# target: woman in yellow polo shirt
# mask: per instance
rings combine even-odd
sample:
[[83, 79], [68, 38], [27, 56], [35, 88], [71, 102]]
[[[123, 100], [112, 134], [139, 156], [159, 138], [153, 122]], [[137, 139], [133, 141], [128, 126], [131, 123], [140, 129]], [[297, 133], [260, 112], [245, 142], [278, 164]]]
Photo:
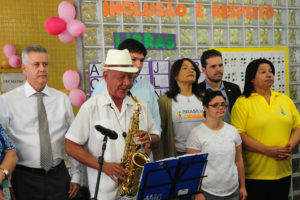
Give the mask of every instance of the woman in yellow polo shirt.
[[247, 200], [271, 200], [275, 199], [288, 200], [292, 170], [290, 157], [292, 149], [297, 146], [300, 139], [300, 118], [298, 110], [291, 99], [287, 96], [270, 89], [274, 82], [275, 69], [273, 63], [265, 59], [258, 59], [249, 63], [246, 70], [246, 76], [243, 95], [237, 99], [232, 110], [231, 119], [231, 124], [235, 126], [240, 133], [243, 143], [244, 150], [243, 152], [245, 169], [246, 187], [248, 194]]

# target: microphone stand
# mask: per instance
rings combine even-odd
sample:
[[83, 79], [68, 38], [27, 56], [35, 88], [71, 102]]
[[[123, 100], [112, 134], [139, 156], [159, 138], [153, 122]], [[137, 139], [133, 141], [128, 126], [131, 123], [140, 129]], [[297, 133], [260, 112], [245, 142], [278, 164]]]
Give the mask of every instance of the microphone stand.
[[102, 149], [102, 154], [103, 155], [99, 156], [98, 160], [99, 164], [99, 168], [98, 172], [96, 185], [95, 189], [94, 198], [91, 199], [93, 200], [97, 200], [97, 198], [99, 186], [101, 175], [103, 165], [104, 161], [104, 153], [106, 149], [107, 137], [108, 137], [106, 134], [103, 140]]

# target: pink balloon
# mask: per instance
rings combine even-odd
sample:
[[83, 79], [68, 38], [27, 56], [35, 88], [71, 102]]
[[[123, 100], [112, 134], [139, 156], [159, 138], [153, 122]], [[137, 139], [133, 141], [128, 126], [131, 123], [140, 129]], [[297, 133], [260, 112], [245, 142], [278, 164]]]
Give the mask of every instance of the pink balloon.
[[59, 17], [66, 21], [67, 22], [68, 22], [74, 19], [76, 14], [76, 12], [75, 8], [72, 3], [65, 1], [64, 1], [60, 3], [58, 7], [58, 11]]
[[16, 54], [16, 49], [14, 45], [12, 44], [7, 43], [3, 48], [3, 51], [6, 57], [9, 58], [11, 56]]
[[63, 75], [63, 83], [65, 88], [70, 91], [77, 88], [79, 85], [80, 81], [80, 77], [78, 72], [74, 70], [67, 70]]
[[72, 105], [77, 106], [81, 106], [86, 100], [86, 96], [84, 92], [78, 89], [73, 89], [75, 90], [71, 90], [69, 94], [70, 102], [71, 100]]
[[52, 35], [57, 35], [65, 31], [66, 30], [66, 26], [67, 26], [65, 21], [64, 20], [57, 17], [50, 17], [45, 21], [44, 25], [47, 32]]
[[85, 27], [84, 23], [83, 23], [79, 20], [71, 20], [71, 21], [67, 23], [67, 29], [70, 34], [76, 37], [83, 35], [85, 31]]
[[63, 33], [59, 34], [59, 36], [58, 36], [61, 42], [65, 43], [69, 43], [73, 41], [74, 37], [74, 36], [70, 34], [66, 29]]
[[21, 64], [21, 60], [19, 56], [15, 55], [11, 55], [8, 59], [9, 59], [9, 63], [11, 67], [16, 68], [20, 66]]

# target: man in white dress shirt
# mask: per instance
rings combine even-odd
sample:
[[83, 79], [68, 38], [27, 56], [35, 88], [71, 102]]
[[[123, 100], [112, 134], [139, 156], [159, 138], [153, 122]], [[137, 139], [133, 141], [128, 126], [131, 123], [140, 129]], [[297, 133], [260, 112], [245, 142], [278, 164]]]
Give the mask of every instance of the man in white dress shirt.
[[[75, 119], [66, 135], [66, 150], [68, 154], [87, 166], [89, 186], [91, 196], [95, 196], [95, 190], [98, 170], [99, 168], [98, 157], [102, 154], [103, 135], [95, 129], [95, 125], [100, 125], [108, 129], [114, 130], [118, 134], [118, 138], [114, 140], [108, 140], [104, 157], [104, 161], [100, 183], [99, 192], [96, 199], [114, 200], [120, 198], [117, 193], [117, 185], [118, 179], [122, 180], [126, 170], [120, 164], [124, 151], [126, 136], [130, 123], [130, 119], [134, 112], [135, 108], [135, 103], [127, 95], [126, 91], [131, 89], [134, 79], [133, 73], [138, 72], [137, 68], [133, 66], [128, 49], [120, 50], [111, 49], [108, 52], [105, 64], [102, 66], [106, 69], [103, 73], [107, 85], [104, 90], [94, 97], [90, 99], [82, 105]], [[159, 135], [159, 132], [156, 127], [150, 111], [145, 103], [140, 100], [141, 108], [139, 118], [139, 130], [135, 135], [144, 147], [148, 150], [150, 149], [150, 134]], [[87, 151], [82, 147], [87, 145]]]
[[[70, 159], [71, 165], [71, 179], [64, 162], [65, 156], [65, 135], [74, 118], [72, 107], [69, 98], [63, 93], [53, 88], [48, 87], [47, 83], [49, 75], [48, 56], [46, 49], [40, 46], [28, 46], [22, 53], [22, 69], [27, 79], [25, 84], [2, 95], [4, 102], [8, 107], [9, 113], [4, 127], [16, 146], [19, 162], [12, 176], [12, 184], [17, 200], [64, 200], [75, 197], [79, 187], [80, 177], [79, 164], [75, 159]], [[47, 168], [42, 167], [42, 157], [41, 153], [43, 147], [40, 134], [42, 123], [47, 127], [48, 144], [49, 144], [51, 161]], [[43, 104], [44, 121], [41, 120], [38, 104]], [[42, 100], [38, 103], [38, 95], [42, 96]]]

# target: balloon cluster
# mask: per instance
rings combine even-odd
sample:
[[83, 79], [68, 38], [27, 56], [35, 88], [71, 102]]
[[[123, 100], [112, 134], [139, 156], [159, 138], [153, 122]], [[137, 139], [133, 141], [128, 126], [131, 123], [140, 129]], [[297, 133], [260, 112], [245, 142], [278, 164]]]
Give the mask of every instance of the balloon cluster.
[[12, 44], [7, 43], [3, 48], [4, 55], [8, 58], [9, 65], [14, 68], [20, 67], [21, 63], [21, 59], [20, 57], [16, 55], [16, 49], [14, 45]]
[[85, 25], [80, 20], [74, 19], [76, 14], [76, 11], [74, 6], [70, 2], [64, 1], [60, 3], [58, 7], [58, 11], [59, 17], [50, 17], [46, 20], [44, 25], [47, 32], [52, 35], [58, 35], [60, 41], [64, 43], [70, 43], [76, 37], [83, 35], [85, 31]]
[[77, 89], [79, 85], [80, 81], [80, 77], [77, 71], [71, 70], [67, 70], [63, 75], [63, 82], [64, 86], [69, 92], [69, 96], [71, 103], [75, 106], [80, 106], [85, 102], [86, 98], [86, 97], [85, 93], [81, 90]]

